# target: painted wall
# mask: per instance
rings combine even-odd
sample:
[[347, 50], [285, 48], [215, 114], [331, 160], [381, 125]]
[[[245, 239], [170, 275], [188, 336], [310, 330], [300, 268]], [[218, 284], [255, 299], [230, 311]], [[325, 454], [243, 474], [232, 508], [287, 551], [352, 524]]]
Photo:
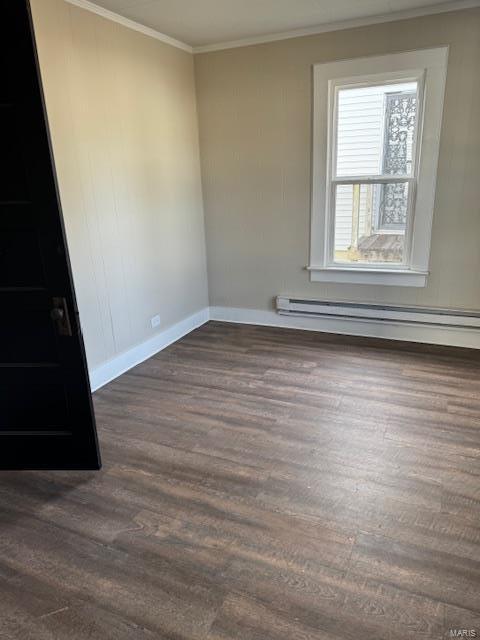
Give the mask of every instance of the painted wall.
[[[480, 138], [479, 115], [480, 95], [480, 8], [467, 11], [454, 12], [197, 55], [195, 61], [200, 130], [204, 201], [206, 220], [210, 305], [268, 309], [277, 293], [337, 300], [403, 303], [442, 307], [480, 309]], [[361, 285], [311, 283], [304, 267], [308, 264], [310, 212], [312, 69], [314, 63], [437, 46], [450, 44], [449, 63], [440, 154], [428, 286], [423, 289]]]
[[[193, 61], [192, 55], [59, 0], [32, 0], [32, 9], [64, 216], [89, 366], [92, 370], [208, 305], [204, 232]], [[158, 313], [161, 317], [161, 326], [152, 330], [150, 319]]]

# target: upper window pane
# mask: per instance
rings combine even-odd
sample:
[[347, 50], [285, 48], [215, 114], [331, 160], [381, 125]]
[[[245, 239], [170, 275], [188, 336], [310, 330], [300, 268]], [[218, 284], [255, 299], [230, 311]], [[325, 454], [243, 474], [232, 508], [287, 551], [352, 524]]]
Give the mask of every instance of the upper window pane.
[[337, 93], [337, 126], [336, 173], [337, 177], [387, 175], [411, 175], [413, 159], [415, 133], [417, 122], [418, 86], [417, 82], [409, 82], [340, 89]]

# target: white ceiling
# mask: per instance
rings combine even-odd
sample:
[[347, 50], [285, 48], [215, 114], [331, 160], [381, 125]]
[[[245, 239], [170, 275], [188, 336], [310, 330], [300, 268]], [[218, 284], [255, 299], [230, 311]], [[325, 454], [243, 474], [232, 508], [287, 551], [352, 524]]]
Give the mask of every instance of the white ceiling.
[[[273, 34], [351, 20], [394, 14], [399, 12], [415, 10], [442, 5], [441, 0], [94, 0], [95, 4], [148, 27], [195, 47]], [[454, 9], [456, 4], [461, 8], [466, 4], [464, 0], [450, 0], [446, 4]]]

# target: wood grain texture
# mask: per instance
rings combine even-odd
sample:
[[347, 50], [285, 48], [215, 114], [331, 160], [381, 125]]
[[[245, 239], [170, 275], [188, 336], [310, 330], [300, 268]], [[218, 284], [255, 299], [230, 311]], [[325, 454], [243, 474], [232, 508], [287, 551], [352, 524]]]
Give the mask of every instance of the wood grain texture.
[[96, 392], [94, 400], [105, 468], [100, 472], [17, 472], [0, 475], [0, 640], [166, 639], [171, 640], [439, 640], [458, 627], [480, 631], [480, 354], [469, 351], [211, 322]]

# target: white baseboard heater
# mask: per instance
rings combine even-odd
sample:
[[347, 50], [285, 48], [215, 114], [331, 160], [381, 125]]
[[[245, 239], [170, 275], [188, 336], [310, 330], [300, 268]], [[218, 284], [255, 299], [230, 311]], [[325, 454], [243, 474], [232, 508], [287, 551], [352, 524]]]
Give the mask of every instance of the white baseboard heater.
[[282, 315], [291, 316], [346, 319], [350, 320], [437, 326], [456, 328], [466, 328], [474, 330], [480, 330], [480, 313], [471, 311], [405, 306], [342, 302], [296, 298], [284, 296], [277, 296], [276, 301], [277, 312]]

